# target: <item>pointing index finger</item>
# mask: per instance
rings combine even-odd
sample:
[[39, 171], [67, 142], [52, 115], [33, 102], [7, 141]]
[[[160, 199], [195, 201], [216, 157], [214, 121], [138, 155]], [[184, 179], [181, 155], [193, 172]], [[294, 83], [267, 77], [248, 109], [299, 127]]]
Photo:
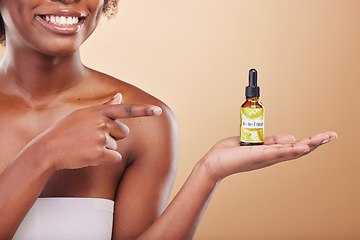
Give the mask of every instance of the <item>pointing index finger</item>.
[[161, 115], [162, 111], [160, 107], [152, 105], [144, 105], [124, 104], [116, 104], [112, 105], [108, 105], [104, 106], [103, 113], [107, 116], [112, 119], [132, 118], [134, 117], [153, 116], [157, 116]]

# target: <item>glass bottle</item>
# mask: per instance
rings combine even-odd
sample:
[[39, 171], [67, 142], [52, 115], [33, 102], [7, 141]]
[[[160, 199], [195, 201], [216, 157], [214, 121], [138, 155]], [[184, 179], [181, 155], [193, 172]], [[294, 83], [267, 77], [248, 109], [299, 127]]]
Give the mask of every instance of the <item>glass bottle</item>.
[[240, 112], [240, 145], [243, 146], [260, 145], [264, 144], [264, 118], [265, 110], [264, 106], [260, 102], [260, 88], [257, 84], [257, 72], [254, 68], [249, 71], [249, 84], [245, 90], [246, 101], [241, 105]]

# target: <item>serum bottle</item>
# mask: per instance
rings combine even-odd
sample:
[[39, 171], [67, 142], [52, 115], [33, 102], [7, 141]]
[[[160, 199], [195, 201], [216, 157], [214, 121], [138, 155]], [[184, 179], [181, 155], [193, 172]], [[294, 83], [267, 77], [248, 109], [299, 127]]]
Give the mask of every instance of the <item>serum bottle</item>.
[[259, 99], [260, 95], [260, 88], [257, 84], [257, 72], [254, 68], [249, 71], [249, 84], [245, 90], [246, 101], [241, 105], [240, 112], [240, 145], [243, 146], [260, 145], [264, 144], [264, 117], [265, 109], [263, 105], [261, 104]]

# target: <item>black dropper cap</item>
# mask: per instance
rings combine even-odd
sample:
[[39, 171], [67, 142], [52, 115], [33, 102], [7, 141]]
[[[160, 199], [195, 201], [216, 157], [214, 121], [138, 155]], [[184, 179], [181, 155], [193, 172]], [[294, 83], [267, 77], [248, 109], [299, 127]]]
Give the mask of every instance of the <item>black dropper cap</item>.
[[257, 73], [256, 69], [251, 69], [249, 72], [249, 85], [246, 87], [245, 94], [246, 97], [259, 97], [260, 95], [260, 89], [257, 84]]

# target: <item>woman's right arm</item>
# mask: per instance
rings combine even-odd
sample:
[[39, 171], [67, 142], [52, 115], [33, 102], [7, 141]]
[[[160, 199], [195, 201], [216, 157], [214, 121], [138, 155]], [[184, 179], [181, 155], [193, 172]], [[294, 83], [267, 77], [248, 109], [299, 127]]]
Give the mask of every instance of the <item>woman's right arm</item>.
[[55, 169], [46, 158], [46, 156], [39, 147], [28, 145], [13, 161], [4, 171], [0, 176], [0, 235], [0, 239], [11, 239], [24, 217], [32, 206], [53, 173]]
[[65, 169], [74, 169], [97, 165], [108, 162], [116, 162], [121, 160], [121, 155], [116, 151], [117, 147], [116, 140], [124, 138], [128, 135], [128, 130], [127, 126], [115, 120], [123, 118], [159, 115], [162, 111], [154, 106], [141, 105], [135, 106], [118, 104], [121, 100], [121, 95], [111, 100], [107, 104], [76, 110], [58, 123], [51, 127], [28, 143], [9, 165], [0, 175], [0, 239], [11, 239], [24, 218], [42, 191], [49, 179], [56, 170]]

